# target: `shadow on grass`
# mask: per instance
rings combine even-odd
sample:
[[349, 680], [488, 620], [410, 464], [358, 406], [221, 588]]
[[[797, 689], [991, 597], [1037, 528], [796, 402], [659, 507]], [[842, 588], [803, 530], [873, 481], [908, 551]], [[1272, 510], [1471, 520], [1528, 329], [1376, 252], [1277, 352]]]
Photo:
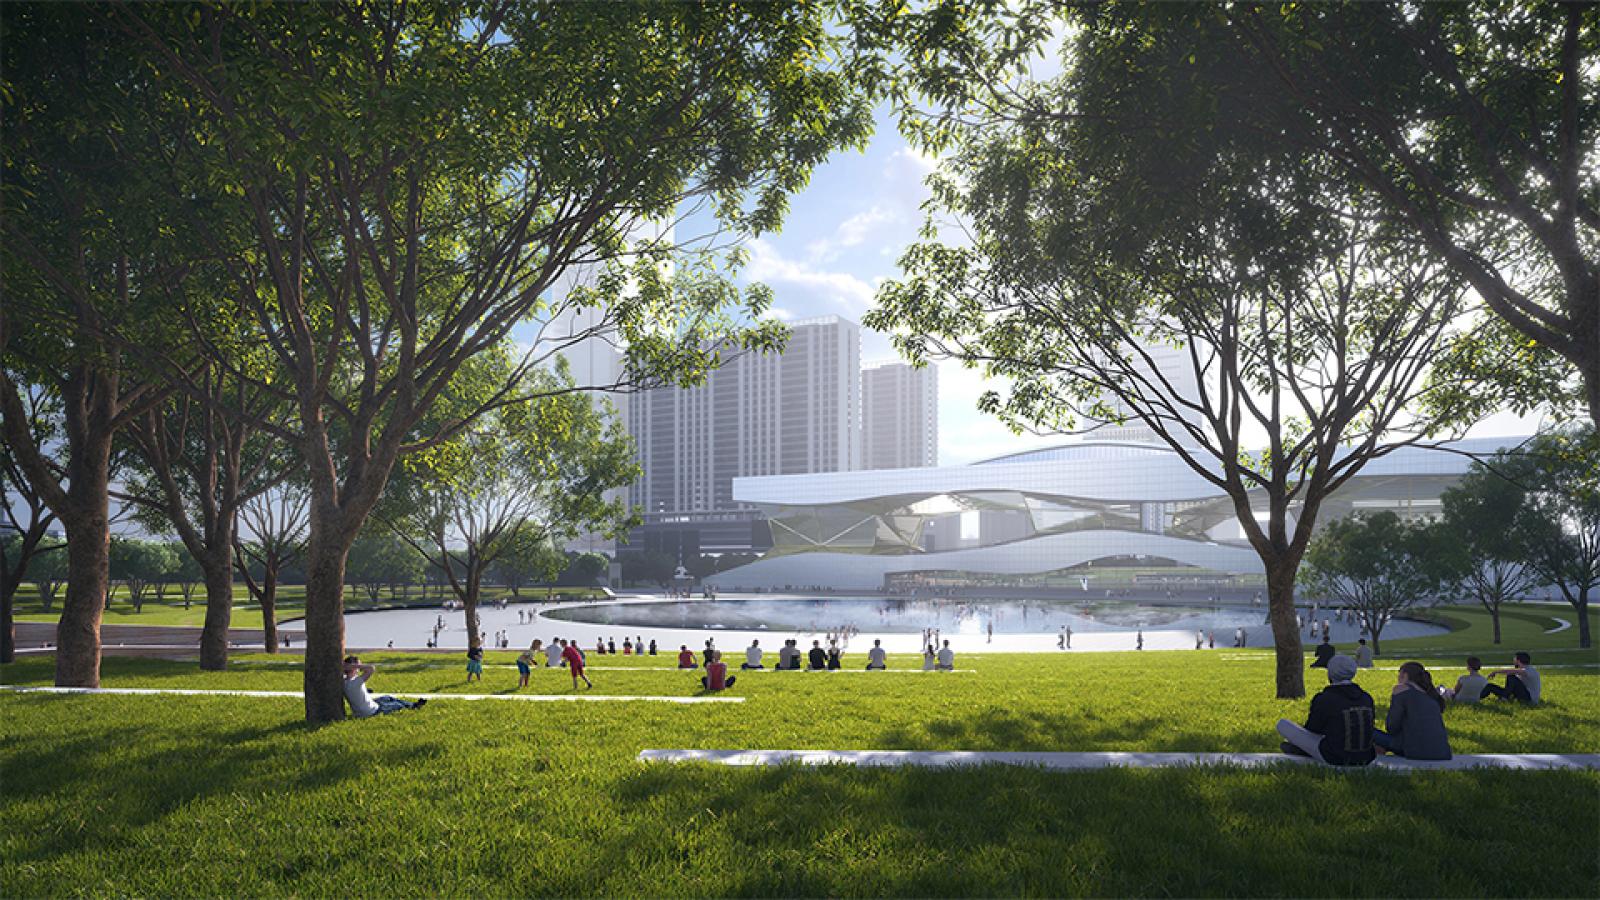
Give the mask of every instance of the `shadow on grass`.
[[[1593, 776], [1579, 773], [1453, 773], [1442, 779], [1308, 769], [1262, 772], [1233, 769], [1132, 770], [1062, 773], [1015, 767], [860, 769], [839, 766], [735, 768], [651, 763], [625, 779], [616, 790], [619, 802], [695, 812], [693, 827], [662, 830], [659, 816], [596, 849], [596, 871], [637, 873], [660, 894], [707, 893], [733, 896], [1288, 895], [1330, 894], [1407, 896], [1505, 894], [1593, 895], [1600, 882], [1594, 855]], [[1569, 815], [1585, 808], [1583, 823], [1486, 836], [1481, 823], [1517, 819], [1531, 806]], [[678, 874], [689, 868], [702, 870], [694, 881]]]

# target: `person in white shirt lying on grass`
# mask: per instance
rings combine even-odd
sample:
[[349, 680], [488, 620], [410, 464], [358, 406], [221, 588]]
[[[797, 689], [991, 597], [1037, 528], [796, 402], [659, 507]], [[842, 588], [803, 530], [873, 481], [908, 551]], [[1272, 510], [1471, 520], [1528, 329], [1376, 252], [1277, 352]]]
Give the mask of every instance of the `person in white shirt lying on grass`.
[[420, 708], [426, 704], [426, 698], [411, 702], [387, 695], [373, 697], [365, 684], [375, 672], [375, 666], [361, 662], [357, 656], [351, 655], [344, 659], [344, 692], [355, 718], [365, 718], [406, 709]]

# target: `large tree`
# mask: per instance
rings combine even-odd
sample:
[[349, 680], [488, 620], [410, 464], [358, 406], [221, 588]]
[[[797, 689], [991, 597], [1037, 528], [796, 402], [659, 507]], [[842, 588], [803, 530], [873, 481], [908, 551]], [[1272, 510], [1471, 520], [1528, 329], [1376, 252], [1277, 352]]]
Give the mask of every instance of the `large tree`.
[[1447, 568], [1439, 563], [1447, 556], [1441, 550], [1450, 538], [1449, 530], [1432, 521], [1402, 519], [1392, 511], [1382, 511], [1370, 514], [1355, 514], [1327, 523], [1306, 550], [1304, 578], [1308, 588], [1351, 609], [1364, 630], [1371, 635], [1374, 653], [1381, 653], [1381, 632], [1394, 617], [1409, 609], [1435, 602], [1450, 584]]
[[1443, 526], [1453, 538], [1440, 552], [1451, 568], [1450, 578], [1457, 587], [1478, 601], [1491, 616], [1494, 644], [1501, 643], [1500, 607], [1519, 598], [1542, 582], [1537, 570], [1525, 563], [1517, 529], [1508, 526], [1522, 519], [1528, 502], [1527, 489], [1504, 476], [1495, 464], [1475, 459], [1468, 473], [1442, 495]]
[[[1054, 121], [1080, 132], [1097, 153], [1092, 164], [1167, 195], [1161, 203], [1130, 194], [1129, 205], [1180, 227], [1205, 220], [1203, 210], [1165, 201], [1208, 189], [1214, 156], [1239, 153], [1259, 161], [1264, 171], [1287, 161], [1314, 161], [1367, 192], [1390, 226], [1418, 241], [1466, 282], [1507, 328], [1489, 328], [1460, 362], [1477, 375], [1493, 376], [1475, 394], [1522, 405], [1536, 388], [1541, 404], [1586, 397], [1590, 418], [1600, 423], [1600, 111], [1600, 7], [1587, 3], [1531, 3], [1503, 0], [1479, 3], [1083, 4], [1062, 0], [936, 2], [910, 15], [891, 4], [862, 3], [859, 17], [864, 32], [889, 36], [903, 63], [896, 90], [935, 99], [937, 115], [907, 120], [919, 136], [939, 142], [972, 121], [998, 116], [1013, 122]], [[1036, 93], [1009, 90], [1063, 35], [1074, 77], [1064, 102], [1042, 102]], [[1493, 365], [1500, 358], [1543, 367], [1540, 377]]]
[[378, 514], [442, 573], [464, 610], [470, 648], [479, 646], [478, 608], [484, 576], [505, 556], [532, 556], [532, 547], [551, 546], [590, 530], [612, 537], [636, 522], [623, 501], [606, 496], [631, 482], [638, 474], [631, 442], [608, 407], [598, 406], [589, 395], [559, 390], [571, 381], [561, 371], [528, 373], [526, 391], [544, 396], [538, 401], [505, 407], [480, 417], [471, 430], [407, 465], [406, 471], [391, 482], [391, 492]]
[[239, 519], [233, 530], [235, 565], [251, 596], [261, 608], [266, 653], [277, 653], [276, 600], [280, 576], [285, 566], [299, 558], [304, 549], [307, 529], [308, 495], [302, 486], [291, 484], [282, 484], [273, 490], [255, 495], [241, 504], [237, 514]]
[[[42, 554], [59, 553], [64, 546], [59, 542], [45, 540], [55, 518], [40, 492], [35, 490], [11, 450], [8, 431], [0, 435], [0, 503], [4, 516], [0, 521], [9, 533], [0, 544], [0, 663], [11, 663], [15, 658], [14, 600], [17, 589], [29, 576], [30, 565]], [[42, 385], [27, 385], [20, 391], [23, 408], [29, 419], [25, 432], [42, 458], [50, 459], [52, 445], [58, 443], [59, 409], [55, 408], [51, 395]], [[52, 597], [42, 597], [48, 611]]]
[[202, 572], [206, 595], [206, 613], [200, 640], [200, 669], [219, 670], [227, 667], [233, 598], [235, 528], [240, 509], [251, 498], [271, 488], [287, 475], [286, 453], [272, 444], [257, 423], [281, 415], [282, 406], [276, 394], [261, 390], [253, 380], [231, 377], [225, 365], [211, 364], [173, 374], [186, 388], [135, 420], [125, 434], [134, 451], [126, 497], [146, 513], [140, 519], [155, 530], [174, 532]]
[[[184, 252], [158, 213], [157, 193], [148, 179], [122, 165], [128, 145], [138, 143], [148, 120], [137, 113], [143, 96], [137, 60], [111, 28], [108, 8], [6, 3], [0, 10], [0, 117], [7, 123], [0, 147], [0, 273], [6, 290], [0, 318], [0, 428], [18, 469], [57, 518], [66, 536], [67, 590], [57, 630], [56, 684], [93, 687], [99, 685], [100, 621], [107, 594], [111, 518], [109, 494], [114, 436], [162, 398], [163, 388], [145, 369], [151, 354], [129, 352], [129, 338], [159, 345], [171, 311], [159, 302], [160, 286], [182, 279]], [[46, 386], [61, 407], [59, 459], [43, 452], [24, 398], [27, 384]]]
[[[276, 430], [301, 456], [311, 491], [307, 576], [306, 718], [320, 722], [343, 716], [341, 591], [346, 555], [400, 458], [450, 440], [479, 412], [522, 400], [510, 386], [431, 434], [418, 430], [464, 364], [529, 318], [553, 319], [549, 290], [564, 273], [590, 263], [609, 270], [598, 291], [574, 292], [567, 302], [600, 308], [591, 329], [534, 345], [518, 375], [575, 339], [612, 333], [630, 352], [623, 386], [700, 378], [725, 342], [772, 347], [782, 332], [776, 325], [750, 329], [722, 313], [735, 297], [680, 252], [673, 277], [662, 267], [673, 251], [664, 240], [632, 241], [650, 221], [672, 219], [685, 201], [704, 200], [725, 225], [750, 234], [776, 226], [787, 198], [832, 149], [862, 140], [871, 121], [837, 62], [839, 43], [820, 5], [662, 4], [658, 6], [468, 3], [433, 4], [169, 7], [117, 6], [124, 33], [116, 50], [146, 60], [165, 91], [164, 121], [175, 123], [164, 170], [173, 176], [173, 219], [235, 282], [228, 298], [259, 333], [282, 376], [261, 386], [294, 404], [294, 421]], [[246, 229], [249, 249], [182, 221], [197, 194]], [[766, 294], [755, 291], [740, 301], [758, 312]]]
[[1492, 464], [1500, 473], [1526, 491], [1526, 501], [1506, 525], [1512, 531], [1522, 561], [1546, 583], [1555, 587], [1576, 612], [1580, 648], [1592, 647], [1589, 606], [1592, 594], [1600, 585], [1600, 440], [1595, 429], [1571, 427], [1539, 435], [1521, 454], [1498, 454]]

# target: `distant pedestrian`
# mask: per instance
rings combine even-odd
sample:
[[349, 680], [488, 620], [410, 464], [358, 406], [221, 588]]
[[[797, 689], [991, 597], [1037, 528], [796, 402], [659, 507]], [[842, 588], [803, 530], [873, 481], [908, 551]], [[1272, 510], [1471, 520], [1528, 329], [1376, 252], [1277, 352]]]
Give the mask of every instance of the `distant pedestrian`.
[[650, 639], [648, 650], [650, 656], [653, 656], [657, 655], [657, 644], [655, 639]]
[[1136, 632], [1136, 650], [1142, 651], [1144, 642], [1142, 632], [1142, 628]]
[[1214, 649], [1215, 645], [1214, 638], [1214, 630], [1208, 630], [1207, 633], [1208, 649]]

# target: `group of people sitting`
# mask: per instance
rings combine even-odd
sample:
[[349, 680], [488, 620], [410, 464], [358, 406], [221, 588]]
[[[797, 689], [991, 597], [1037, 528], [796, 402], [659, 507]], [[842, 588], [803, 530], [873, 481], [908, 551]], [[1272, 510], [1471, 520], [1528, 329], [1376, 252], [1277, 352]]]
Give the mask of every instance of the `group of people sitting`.
[[[1517, 652], [1513, 667], [1482, 674], [1478, 657], [1467, 658], [1468, 673], [1460, 677], [1453, 688], [1436, 687], [1431, 673], [1420, 662], [1410, 661], [1400, 666], [1383, 729], [1376, 728], [1374, 700], [1354, 680], [1358, 670], [1357, 660], [1337, 653], [1325, 662], [1329, 683], [1312, 701], [1309, 716], [1303, 726], [1281, 718], [1276, 729], [1284, 739], [1281, 748], [1287, 754], [1305, 756], [1335, 766], [1365, 766], [1385, 752], [1413, 760], [1446, 760], [1453, 758], [1442, 714], [1449, 703], [1474, 703], [1489, 697], [1535, 705], [1540, 701], [1541, 681], [1528, 652]], [[1505, 675], [1505, 686], [1492, 684], [1489, 679]]]
[[[796, 639], [787, 639], [777, 653], [774, 670], [807, 671], [825, 671], [843, 669], [842, 652], [836, 641], [824, 650], [820, 640], [813, 641], [813, 647], [803, 654]], [[947, 639], [940, 650], [929, 644], [925, 651], [923, 669], [929, 671], [949, 671], [954, 669], [955, 656]], [[732, 686], [734, 678], [724, 674], [714, 678], [711, 674], [712, 663], [720, 663], [722, 653], [708, 643], [704, 655], [708, 675], [703, 680], [711, 691], [723, 689], [712, 685]], [[745, 661], [740, 665], [741, 670], [765, 670], [766, 655], [757, 638], [745, 651]], [[887, 670], [887, 654], [879, 640], [874, 640], [872, 648], [868, 651], [865, 670]], [[678, 657], [678, 669], [694, 669], [699, 667], [696, 654], [683, 644]]]

